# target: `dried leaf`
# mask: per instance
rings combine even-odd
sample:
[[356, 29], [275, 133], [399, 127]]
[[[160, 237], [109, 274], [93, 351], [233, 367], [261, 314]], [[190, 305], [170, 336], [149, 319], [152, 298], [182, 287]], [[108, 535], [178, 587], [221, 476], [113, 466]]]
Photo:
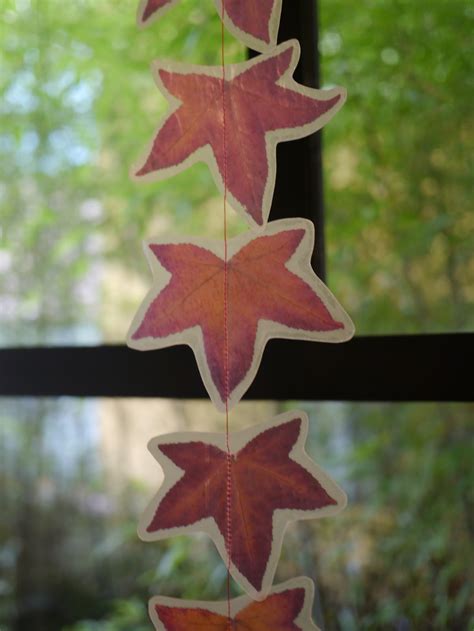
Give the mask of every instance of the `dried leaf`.
[[[279, 416], [267, 422], [230, 435], [231, 463], [231, 486], [228, 494], [228, 465], [225, 434], [181, 433], [162, 436], [150, 442], [150, 451], [163, 468], [165, 476], [163, 485], [140, 521], [139, 536], [146, 541], [159, 540], [173, 535], [205, 532], [211, 537], [225, 562], [230, 551], [230, 571], [235, 580], [254, 598], [261, 598], [270, 590], [280, 552], [285, 529], [289, 522], [299, 519], [312, 519], [335, 514], [345, 506], [346, 494], [305, 454], [304, 447], [308, 429], [308, 419], [303, 412], [291, 412]], [[227, 535], [227, 519], [230, 525], [230, 536]]]
[[227, 602], [186, 601], [172, 598], [158, 597], [151, 599], [149, 609], [151, 618], [157, 631], [229, 631], [230, 627], [234, 631], [320, 631], [311, 620], [312, 603], [314, 596], [314, 585], [307, 577], [301, 577], [275, 586], [269, 596], [260, 602], [253, 602], [246, 596], [231, 600], [230, 609], [231, 625], [229, 622]]
[[[157, 85], [169, 101], [171, 109], [156, 131], [144, 158], [133, 172], [136, 177], [150, 180], [167, 178], [202, 160], [208, 164], [218, 187], [223, 191], [225, 176], [230, 204], [253, 226], [263, 226], [267, 220], [274, 191], [276, 171], [276, 145], [280, 142], [304, 137], [320, 129], [341, 107], [345, 99], [345, 91], [341, 88], [318, 90], [307, 88], [296, 83], [292, 78], [300, 53], [298, 41], [293, 40], [280, 45], [270, 53], [239, 64], [226, 67], [225, 99], [222, 94], [222, 70], [218, 67], [195, 66], [157, 62], [153, 65]], [[223, 106], [224, 102], [226, 127], [225, 140], [223, 125]]]
[[[227, 273], [227, 327], [225, 327], [223, 242], [198, 239], [161, 242], [150, 241], [145, 248], [155, 280], [152, 288], [133, 321], [127, 340], [128, 345], [139, 350], [149, 350], [180, 344], [188, 344], [193, 348], [202, 378], [212, 400], [219, 409], [224, 410], [226, 397], [231, 408], [238, 402], [255, 377], [267, 340], [276, 337], [333, 342], [345, 341], [353, 335], [354, 327], [348, 316], [329, 291], [313, 272], [310, 263], [314, 240], [314, 228], [310, 221], [285, 219], [269, 223], [265, 231], [256, 237], [250, 231], [229, 241]], [[224, 348], [227, 328], [227, 353]]]

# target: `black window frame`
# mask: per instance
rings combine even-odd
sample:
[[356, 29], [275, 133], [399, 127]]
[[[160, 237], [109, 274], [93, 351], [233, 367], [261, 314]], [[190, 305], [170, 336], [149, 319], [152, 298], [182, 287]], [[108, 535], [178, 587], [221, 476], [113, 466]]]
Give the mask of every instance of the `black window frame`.
[[[445, 333], [435, 334], [357, 336], [349, 342], [339, 345], [271, 339], [266, 349], [259, 372], [244, 399], [412, 402], [424, 401], [465, 402], [474, 400], [471, 371], [474, 355], [474, 333]], [[158, 397], [182, 399], [208, 398], [189, 347], [181, 346], [141, 353], [120, 345], [97, 345], [99, 346], [21, 347], [0, 349], [0, 396], [17, 397], [71, 396], [76, 397]], [[278, 146], [278, 174], [270, 219], [296, 216], [309, 218], [316, 226], [316, 242], [313, 265], [320, 278], [325, 279], [324, 217], [322, 164], [322, 140], [320, 132], [304, 139]], [[317, 2], [283, 2], [279, 41], [298, 38], [303, 53], [294, 78], [304, 84], [315, 87], [319, 86], [319, 75]]]

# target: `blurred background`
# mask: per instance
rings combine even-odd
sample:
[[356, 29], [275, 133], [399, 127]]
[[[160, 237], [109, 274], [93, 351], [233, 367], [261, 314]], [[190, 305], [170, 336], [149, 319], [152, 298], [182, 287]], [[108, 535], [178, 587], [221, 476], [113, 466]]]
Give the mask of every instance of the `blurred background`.
[[[134, 25], [137, 0], [2, 0], [0, 78], [0, 346], [123, 342], [129, 324], [151, 281], [140, 245], [142, 238], [177, 233], [222, 237], [222, 202], [204, 164], [162, 183], [136, 185], [128, 179], [128, 170], [143, 150], [166, 107], [148, 71], [152, 58], [163, 57], [207, 64], [219, 63], [220, 23], [212, 0], [182, 0], [151, 28], [139, 32]], [[469, 0], [359, 0], [320, 0], [320, 50], [324, 88], [339, 84], [348, 88], [348, 102], [324, 132], [328, 285], [353, 318], [360, 334], [463, 331], [474, 329], [474, 215], [472, 211], [474, 66], [472, 43], [474, 8]], [[156, 544], [139, 543], [135, 531], [139, 515], [161, 482], [161, 471], [145, 447], [151, 437], [171, 430], [222, 430], [224, 420], [207, 401], [34, 399], [0, 399], [0, 630], [9, 631], [145, 631], [151, 628], [145, 609], [148, 598], [157, 593], [187, 598], [218, 599], [225, 596], [225, 568], [206, 537], [176, 538]], [[337, 518], [293, 525], [287, 532], [277, 580], [304, 574], [316, 580], [315, 619], [327, 630], [464, 630], [474, 628], [473, 582], [474, 478], [472, 465], [473, 405], [460, 404], [241, 403], [230, 419], [235, 430], [296, 406], [307, 411], [312, 422], [308, 451], [349, 493], [349, 507]], [[228, 34], [226, 41], [227, 62], [243, 59], [246, 51]], [[245, 229], [234, 213], [230, 215], [232, 234]]]

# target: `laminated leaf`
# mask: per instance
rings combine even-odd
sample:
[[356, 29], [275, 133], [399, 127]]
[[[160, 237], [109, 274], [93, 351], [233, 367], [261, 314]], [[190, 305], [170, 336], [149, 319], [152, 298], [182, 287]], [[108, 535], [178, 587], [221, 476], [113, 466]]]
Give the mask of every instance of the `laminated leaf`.
[[314, 586], [311, 580], [305, 577], [300, 577], [275, 586], [269, 596], [260, 602], [253, 602], [245, 596], [230, 600], [230, 623], [228, 615], [228, 602], [218, 602], [188, 601], [165, 597], [156, 597], [150, 600], [149, 612], [156, 631], [227, 631], [231, 630], [236, 631], [319, 631], [311, 619], [312, 604], [314, 596]]
[[[276, 44], [276, 41], [282, 6], [282, 0], [224, 0], [224, 22], [227, 28], [247, 46], [256, 50], [263, 50]], [[139, 5], [138, 16], [138, 25], [145, 25], [153, 21], [179, 0], [142, 0]], [[216, 7], [221, 17], [223, 11], [222, 0], [215, 0]]]
[[[267, 220], [273, 195], [276, 173], [276, 143], [306, 136], [323, 127], [342, 105], [345, 99], [345, 91], [341, 88], [326, 90], [309, 89], [296, 83], [292, 78], [300, 53], [298, 41], [293, 40], [277, 46], [272, 52], [242, 63], [226, 66], [226, 81], [222, 84], [222, 69], [218, 67], [195, 66], [158, 62], [153, 65], [156, 84], [169, 101], [170, 110], [160, 124], [144, 157], [133, 170], [134, 176], [140, 179], [162, 179], [180, 172], [200, 160], [208, 163], [219, 190], [224, 191], [224, 173], [230, 204], [253, 226], [263, 226]], [[223, 130], [223, 108], [225, 104], [226, 133]]]
[[[179, 433], [161, 436], [150, 442], [149, 449], [164, 470], [164, 482], [158, 493], [147, 508], [139, 524], [139, 536], [146, 541], [153, 541], [180, 534], [204, 532], [211, 537], [234, 579], [254, 598], [262, 598], [270, 589], [280, 554], [285, 529], [290, 521], [323, 517], [339, 512], [346, 503], [346, 495], [306, 454], [304, 448], [308, 430], [308, 419], [303, 412], [292, 412], [278, 416], [268, 422], [231, 434], [229, 440], [231, 459], [229, 463], [225, 434], [193, 433]], [[229, 464], [231, 469], [229, 490]]]
[[[256, 235], [250, 231], [228, 241], [228, 266], [224, 265], [223, 240], [211, 241], [200, 239], [165, 241], [151, 241], [146, 244], [146, 251], [154, 278], [154, 284], [132, 323], [127, 340], [128, 345], [139, 350], [150, 350], [178, 344], [189, 344], [193, 349], [202, 378], [212, 400], [223, 411], [227, 399], [229, 408], [238, 402], [253, 380], [258, 368], [267, 340], [276, 337], [333, 342], [341, 342], [352, 337], [354, 327], [348, 316], [329, 291], [313, 272], [310, 262], [314, 241], [314, 229], [311, 222], [301, 219], [285, 219], [269, 223], [264, 231]], [[227, 285], [227, 317], [225, 323], [224, 294], [225, 281]]]

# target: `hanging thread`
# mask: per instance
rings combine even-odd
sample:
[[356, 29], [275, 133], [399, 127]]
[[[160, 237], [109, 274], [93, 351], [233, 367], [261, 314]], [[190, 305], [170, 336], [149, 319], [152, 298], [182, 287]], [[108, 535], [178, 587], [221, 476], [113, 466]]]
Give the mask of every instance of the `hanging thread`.
[[222, 0], [221, 23], [221, 60], [222, 76], [221, 81], [222, 91], [222, 119], [223, 141], [223, 179], [224, 187], [223, 210], [224, 265], [224, 302], [223, 306], [224, 314], [224, 377], [225, 413], [226, 457], [226, 526], [225, 541], [227, 557], [227, 578], [226, 582], [227, 592], [227, 615], [229, 623], [229, 629], [232, 629], [231, 608], [231, 577], [230, 573], [232, 542], [232, 525], [231, 520], [232, 498], [232, 456], [230, 446], [229, 417], [229, 368], [228, 329], [228, 249], [227, 226], [227, 143], [226, 110], [225, 43], [225, 31], [224, 27], [225, 9], [225, 0]]

